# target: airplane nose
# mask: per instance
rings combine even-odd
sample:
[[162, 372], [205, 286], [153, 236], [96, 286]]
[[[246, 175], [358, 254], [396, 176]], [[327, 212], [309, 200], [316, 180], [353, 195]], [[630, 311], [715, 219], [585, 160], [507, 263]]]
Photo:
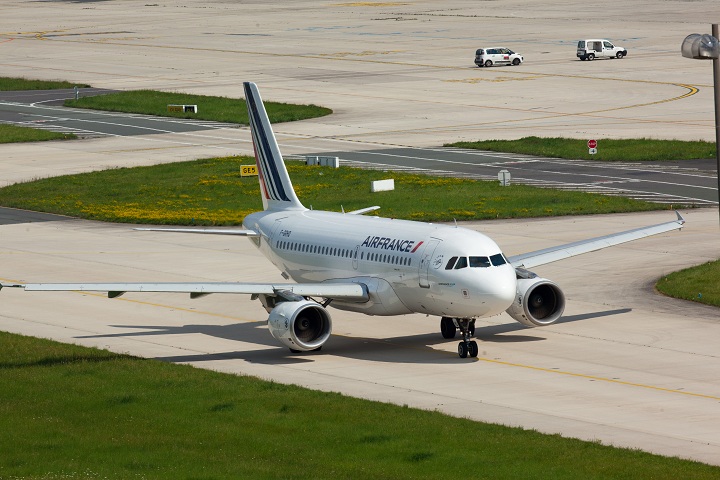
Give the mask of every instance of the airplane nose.
[[517, 280], [515, 271], [513, 267], [509, 265], [501, 266], [502, 273], [498, 272], [490, 288], [491, 295], [498, 300], [496, 301], [498, 312], [506, 310], [514, 301], [517, 290]]

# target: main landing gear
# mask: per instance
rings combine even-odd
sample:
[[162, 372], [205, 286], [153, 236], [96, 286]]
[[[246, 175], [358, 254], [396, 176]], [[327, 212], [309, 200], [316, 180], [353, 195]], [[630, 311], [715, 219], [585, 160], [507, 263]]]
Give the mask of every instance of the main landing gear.
[[458, 328], [462, 335], [463, 339], [458, 345], [458, 353], [461, 358], [467, 358], [469, 355], [472, 359], [478, 356], [478, 346], [476, 341], [470, 339], [475, 334], [475, 319], [462, 319], [447, 317], [442, 317], [440, 325], [443, 338], [450, 339], [455, 338]]

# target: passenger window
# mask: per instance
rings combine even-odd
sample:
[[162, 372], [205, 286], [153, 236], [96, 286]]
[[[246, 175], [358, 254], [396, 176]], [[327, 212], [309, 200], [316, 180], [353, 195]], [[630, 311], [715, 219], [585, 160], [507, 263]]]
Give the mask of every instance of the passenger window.
[[445, 268], [446, 270], [450, 270], [453, 269], [454, 266], [456, 261], [457, 261], [457, 257], [451, 257], [448, 262]]
[[481, 268], [489, 267], [491, 266], [490, 261], [488, 257], [480, 256], [471, 256], [470, 258], [469, 256], [469, 261], [470, 267], [483, 267]]
[[465, 268], [468, 266], [467, 257], [459, 257], [454, 269], [460, 269]]
[[498, 254], [491, 256], [490, 258], [494, 266], [498, 266], [503, 265], [507, 263], [502, 253], [498, 253]]

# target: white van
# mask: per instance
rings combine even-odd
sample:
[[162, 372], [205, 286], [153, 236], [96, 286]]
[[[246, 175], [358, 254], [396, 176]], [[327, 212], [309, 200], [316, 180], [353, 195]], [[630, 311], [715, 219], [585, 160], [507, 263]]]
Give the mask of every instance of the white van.
[[596, 58], [622, 58], [628, 54], [627, 50], [625, 48], [613, 45], [611, 42], [605, 39], [589, 39], [578, 41], [577, 50], [577, 56], [582, 60], [589, 60], [591, 61]]
[[489, 67], [495, 65], [512, 65], [516, 66], [522, 63], [524, 60], [523, 56], [507, 48], [496, 47], [492, 48], [482, 48], [476, 50], [475, 59], [475, 64], [479, 67]]

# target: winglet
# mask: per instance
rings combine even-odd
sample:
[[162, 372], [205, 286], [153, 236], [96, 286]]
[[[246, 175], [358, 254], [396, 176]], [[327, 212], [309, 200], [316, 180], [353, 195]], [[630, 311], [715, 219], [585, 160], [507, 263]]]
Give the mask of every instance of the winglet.
[[679, 225], [684, 225], [685, 221], [685, 220], [677, 210], [675, 212], [677, 216], [677, 221], [681, 224]]
[[263, 103], [256, 85], [250, 82], [244, 82], [244, 89], [257, 166], [264, 210], [306, 210], [297, 197], [294, 190], [270, 123]]

